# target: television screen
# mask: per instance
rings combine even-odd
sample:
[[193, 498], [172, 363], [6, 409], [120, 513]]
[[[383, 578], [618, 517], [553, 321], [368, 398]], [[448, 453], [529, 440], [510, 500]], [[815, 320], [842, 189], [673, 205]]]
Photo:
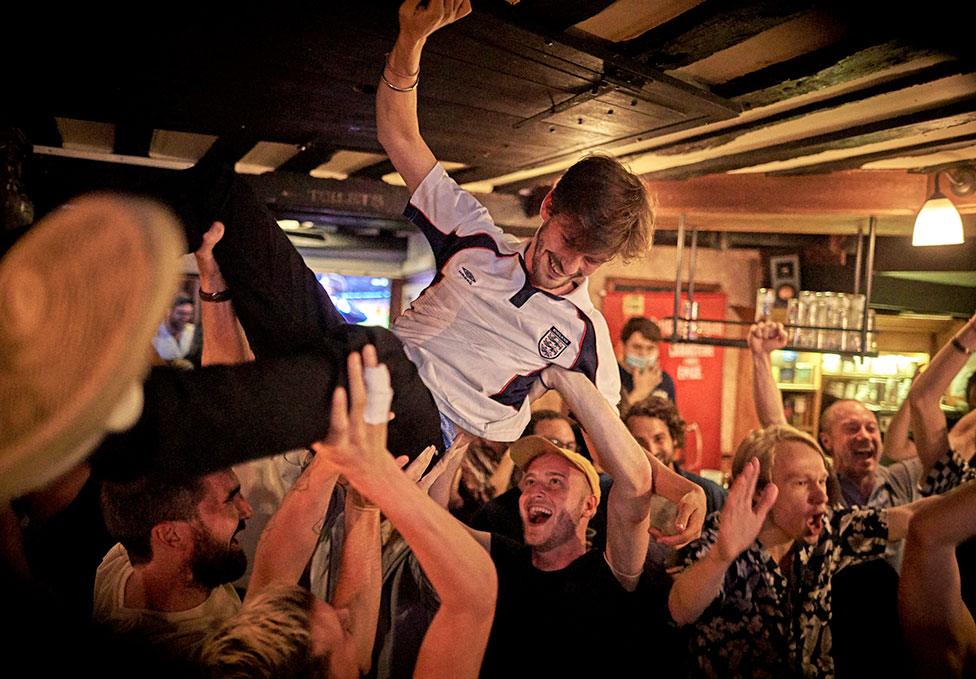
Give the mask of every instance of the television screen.
[[316, 278], [329, 294], [337, 309], [349, 323], [389, 327], [390, 317], [391, 283], [389, 278], [368, 276], [356, 276], [332, 273], [316, 273]]

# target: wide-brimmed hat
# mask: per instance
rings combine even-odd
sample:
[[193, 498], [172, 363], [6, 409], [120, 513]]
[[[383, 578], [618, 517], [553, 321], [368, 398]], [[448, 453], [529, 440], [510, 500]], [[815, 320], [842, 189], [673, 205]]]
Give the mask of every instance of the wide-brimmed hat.
[[584, 474], [592, 492], [599, 501], [601, 494], [599, 475], [592, 463], [579, 453], [557, 446], [548, 439], [537, 435], [522, 437], [509, 447], [509, 453], [513, 461], [520, 469], [525, 470], [533, 459], [545, 454], [556, 454], [565, 458]]
[[72, 201], [34, 225], [0, 261], [0, 497], [14, 497], [42, 486], [73, 468], [98, 444], [121, 401], [131, 397], [149, 369], [152, 338], [172, 300], [180, 275], [180, 256], [185, 252], [182, 231], [175, 217], [159, 204], [140, 198], [95, 193]]

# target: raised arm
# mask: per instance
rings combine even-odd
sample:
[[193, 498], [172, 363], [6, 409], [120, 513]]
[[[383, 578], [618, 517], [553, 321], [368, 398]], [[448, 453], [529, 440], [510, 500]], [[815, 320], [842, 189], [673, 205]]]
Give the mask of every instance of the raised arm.
[[972, 458], [974, 449], [976, 446], [976, 410], [971, 410], [958, 420], [954, 427], [950, 430], [948, 435], [951, 448], [955, 453], [968, 460]]
[[[371, 433], [386, 427], [386, 418], [374, 416], [389, 409], [366, 404], [376, 391], [371, 387], [368, 400], [362, 377], [363, 369], [358, 354], [352, 354], [348, 363], [350, 412], [348, 416], [338, 412], [333, 413], [332, 428], [338, 426], [348, 432], [349, 445], [335, 446], [315, 444], [317, 454], [326, 455], [359, 491], [378, 505], [407, 542], [440, 598], [441, 605], [424, 638], [417, 660], [415, 677], [477, 677], [493, 618], [498, 579], [488, 554], [456, 519], [434, 501], [398, 468], [392, 457]], [[376, 365], [375, 351], [368, 346], [364, 351], [364, 361], [369, 368]], [[374, 415], [364, 422], [366, 412]]]
[[206, 293], [212, 294], [226, 292], [231, 292], [213, 255], [213, 249], [223, 236], [225, 227], [221, 222], [214, 222], [209, 230], [204, 234], [201, 246], [194, 254], [198, 269], [201, 294], [201, 318], [203, 329], [203, 350], [201, 360], [201, 365], [231, 365], [243, 363], [254, 359], [234, 310], [232, 298], [226, 298], [220, 301], [213, 301], [206, 299]]
[[899, 584], [899, 607], [901, 620], [918, 669], [924, 668], [925, 676], [971, 676], [976, 664], [976, 624], [962, 599], [959, 567], [955, 553], [957, 544], [976, 534], [976, 483], [971, 482], [938, 497], [913, 517], [907, 539]]
[[884, 446], [884, 455], [889, 459], [896, 462], [908, 460], [918, 456], [917, 449], [913, 440], [909, 438], [911, 416], [910, 401], [906, 398], [892, 417], [885, 431]]
[[319, 534], [339, 473], [326, 457], [316, 455], [284, 497], [280, 506], [268, 522], [259, 539], [255, 555], [254, 565], [246, 597], [250, 599], [271, 584], [297, 584], [319, 540]]
[[941, 397], [955, 376], [965, 365], [971, 352], [976, 348], [976, 316], [973, 316], [933, 358], [926, 369], [915, 380], [908, 394], [912, 416], [912, 428], [919, 457], [923, 464], [923, 478], [949, 448], [946, 419], [940, 405]]
[[787, 346], [787, 336], [783, 324], [767, 321], [762, 321], [751, 326], [748, 338], [749, 347], [751, 352], [753, 368], [753, 387], [755, 404], [761, 425], [765, 427], [774, 424], [787, 424], [781, 394], [773, 377], [771, 362], [771, 351]]
[[543, 372], [544, 382], [559, 392], [577, 418], [593, 445], [592, 451], [603, 469], [613, 477], [614, 482], [607, 501], [607, 534], [606, 557], [618, 580], [626, 589], [633, 589], [642, 570], [647, 551], [650, 503], [653, 484], [651, 467], [643, 450], [606, 399], [584, 374], [552, 366]]
[[376, 113], [378, 139], [412, 194], [437, 161], [421, 134], [417, 111], [417, 87], [419, 83], [421, 54], [427, 39], [434, 31], [467, 15], [471, 10], [469, 0], [429, 0], [426, 6], [422, 6], [422, 0], [407, 0], [399, 9], [399, 33], [395, 44], [387, 58], [377, 90]]
[[726, 572], [736, 558], [755, 541], [769, 510], [775, 501], [778, 493], [777, 487], [771, 483], [764, 489], [757, 504], [753, 502], [760, 464], [754, 458], [743, 469], [732, 485], [722, 511], [717, 538], [715, 542], [704, 556], [675, 577], [673, 586], [669, 596], [669, 609], [674, 620], [680, 625], [690, 624], [696, 620], [719, 594]]

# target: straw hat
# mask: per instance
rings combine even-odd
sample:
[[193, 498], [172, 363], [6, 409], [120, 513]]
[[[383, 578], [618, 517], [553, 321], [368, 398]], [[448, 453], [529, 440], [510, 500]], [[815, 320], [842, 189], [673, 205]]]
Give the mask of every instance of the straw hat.
[[36, 224], [0, 261], [0, 498], [13, 497], [42, 486], [79, 464], [119, 418], [120, 403], [128, 403], [131, 421], [141, 408], [141, 383], [149, 368], [151, 340], [172, 299], [180, 276], [179, 257], [184, 251], [183, 233], [174, 216], [161, 206], [145, 199], [93, 194], [70, 202]]

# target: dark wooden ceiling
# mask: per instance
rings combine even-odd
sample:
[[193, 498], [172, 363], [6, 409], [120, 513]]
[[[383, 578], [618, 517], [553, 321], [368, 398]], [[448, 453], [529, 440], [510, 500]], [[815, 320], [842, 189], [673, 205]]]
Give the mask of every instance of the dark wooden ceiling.
[[[422, 132], [440, 159], [461, 164], [455, 177], [500, 192], [529, 194], [586, 151], [616, 153], [651, 180], [690, 180], [733, 172], [777, 176], [849, 171], [922, 171], [976, 160], [976, 77], [966, 4], [955, 2], [897, 7], [894, 3], [793, 0], [483, 0], [471, 16], [431, 37], [425, 52], [419, 89]], [[392, 171], [375, 138], [373, 99], [383, 57], [396, 35], [396, 1], [287, 2], [216, 4], [180, 2], [118, 7], [79, 3], [58, 9], [39, 2], [6, 11], [6, 119], [26, 133], [36, 154], [174, 167], [193, 163], [209, 147], [233, 160], [247, 160], [260, 142], [280, 144], [255, 162], [274, 174], [299, 173], [310, 183], [377, 179]], [[309, 171], [344, 160], [331, 180], [311, 179]], [[173, 140], [172, 133], [193, 133], [201, 136]]]

